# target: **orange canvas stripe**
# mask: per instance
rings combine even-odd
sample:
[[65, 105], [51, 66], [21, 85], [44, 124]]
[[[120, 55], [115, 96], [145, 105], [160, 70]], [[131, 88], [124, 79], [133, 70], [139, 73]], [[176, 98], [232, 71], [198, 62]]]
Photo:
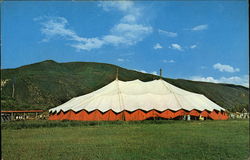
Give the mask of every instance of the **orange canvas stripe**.
[[158, 115], [163, 118], [167, 118], [167, 119], [175, 117], [174, 113], [172, 111], [168, 110], [167, 110], [163, 112]]
[[209, 117], [214, 120], [218, 120], [219, 118], [218, 119], [218, 114], [214, 111], [213, 111], [209, 113]]
[[208, 117], [209, 115], [209, 113], [205, 110], [201, 112], [201, 116], [204, 117]]
[[228, 120], [229, 118], [228, 114], [224, 112], [223, 115], [222, 119], [224, 120]]
[[195, 110], [191, 110], [189, 113], [189, 115], [194, 116], [198, 116], [196, 117], [200, 116], [200, 113], [199, 112]]
[[186, 115], [196, 116], [198, 117], [199, 116], [208, 117], [214, 120], [226, 120], [230, 117], [224, 112], [218, 112], [214, 111], [210, 112], [210, 113], [205, 110], [200, 113], [199, 112], [195, 110], [191, 110], [190, 112], [187, 112], [181, 109], [175, 112], [171, 111], [172, 110], [167, 110], [161, 113], [155, 110], [152, 110], [146, 113], [141, 110], [137, 110], [133, 112], [130, 112], [124, 111], [117, 114], [111, 110], [107, 111], [108, 112], [103, 113], [98, 110], [89, 113], [84, 110], [83, 110], [79, 112], [75, 112], [71, 110], [65, 113], [61, 111], [60, 113], [56, 114], [52, 114], [49, 116], [49, 120], [61, 120], [65, 119], [70, 120], [91, 121], [111, 121], [122, 120], [131, 121], [143, 120], [154, 117], [159, 117], [166, 118], [168, 119]]
[[178, 111], [174, 113], [174, 117], [173, 118], [180, 116], [182, 116], [186, 115], [186, 112], [182, 109], [178, 110]]
[[87, 121], [87, 118], [88, 114], [85, 110], [81, 110], [83, 111], [78, 112], [75, 118], [78, 120], [85, 121]]

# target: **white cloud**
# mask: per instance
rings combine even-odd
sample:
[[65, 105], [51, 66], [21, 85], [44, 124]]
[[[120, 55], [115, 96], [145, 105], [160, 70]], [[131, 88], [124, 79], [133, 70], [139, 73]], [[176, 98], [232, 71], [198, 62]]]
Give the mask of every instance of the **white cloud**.
[[124, 15], [120, 20], [120, 22], [116, 24], [112, 27], [110, 31], [110, 35], [116, 36], [119, 37], [123, 37], [118, 39], [122, 39], [121, 44], [132, 45], [133, 45], [142, 40], [153, 31], [153, 28], [144, 24], [140, 24], [139, 21], [143, 15], [143, 10], [135, 5], [133, 1], [107, 1], [105, 2], [100, 2], [99, 6], [101, 6], [104, 10], [109, 11], [112, 9], [116, 9], [122, 12]]
[[169, 48], [181, 51], [183, 51], [183, 47], [182, 49], [181, 45], [177, 44], [171, 44], [169, 47]]
[[83, 50], [88, 50], [88, 51], [92, 49], [101, 48], [103, 46], [104, 42], [101, 40], [97, 38], [91, 38], [84, 40], [83, 43], [72, 44], [69, 46], [76, 48], [78, 51]]
[[190, 48], [193, 49], [197, 47], [197, 45], [191, 45]]
[[173, 60], [163, 60], [163, 63], [175, 63], [175, 61]]
[[121, 20], [121, 22], [127, 23], [131, 23], [136, 22], [137, 18], [136, 16], [129, 14], [131, 15], [125, 15]]
[[142, 17], [143, 13], [142, 9], [134, 5], [134, 2], [130, 1], [108, 1], [104, 2], [100, 2], [100, 5], [104, 10], [109, 11], [112, 9], [116, 9], [122, 12], [124, 15], [120, 20], [120, 22], [116, 24], [111, 28], [110, 33], [109, 35], [104, 36], [104, 38], [103, 38], [107, 43], [117, 45], [121, 44], [128, 45], [134, 45], [139, 42], [143, 40], [145, 37], [153, 32], [153, 28], [150, 26], [145, 25], [138, 22], [141, 17]]
[[241, 70], [239, 68], [235, 68], [229, 65], [225, 65], [218, 63], [217, 63], [213, 65], [213, 68], [220, 71], [221, 72], [231, 72], [231, 73], [235, 72], [239, 72]]
[[249, 76], [247, 75], [245, 75], [241, 77], [236, 76], [230, 77], [229, 78], [223, 77], [220, 78], [220, 81], [224, 83], [229, 83], [242, 85], [248, 87], [249, 87]]
[[160, 29], [157, 31], [161, 34], [163, 34], [169, 37], [176, 37], [179, 35], [177, 33], [173, 32], [165, 31]]
[[111, 29], [111, 35], [118, 36], [118, 37], [122, 37], [123, 39], [122, 43], [128, 45], [133, 45], [142, 40], [143, 40], [144, 37], [151, 33], [152, 33], [152, 27], [148, 26], [146, 26], [139, 24], [132, 24], [124, 23], [120, 23], [116, 25]]
[[105, 1], [99, 2], [98, 6], [101, 7], [105, 11], [111, 11], [115, 9], [116, 10], [120, 11], [126, 15], [120, 20], [122, 20], [128, 22], [133, 22], [137, 20], [142, 14], [142, 8], [136, 7], [133, 1], [124, 0], [122, 1]]
[[104, 36], [102, 40], [107, 44], [111, 44], [116, 46], [125, 42], [125, 41], [124, 37], [113, 35], [108, 35]]
[[134, 7], [134, 3], [131, 1], [107, 1], [109, 2], [102, 1], [104, 2], [100, 2], [98, 5], [98, 6], [103, 8], [106, 11], [110, 11], [112, 9], [117, 9], [121, 11], [126, 12]]
[[117, 61], [122, 62], [126, 61], [124, 60], [126, 59], [118, 58]]
[[46, 20], [41, 23], [42, 27], [41, 29], [41, 33], [45, 35], [45, 39], [42, 40], [44, 41], [48, 41], [52, 38], [57, 37], [65, 38], [65, 39], [78, 41], [87, 40], [85, 39], [80, 37], [72, 30], [66, 28], [67, 24], [68, 26], [68, 20], [63, 17], [45, 17], [47, 16], [43, 17], [34, 18], [34, 21], [37, 21]]
[[34, 18], [34, 21], [41, 21], [41, 33], [46, 37], [41, 41], [47, 42], [54, 38], [67, 40], [73, 42], [68, 45], [75, 48], [79, 51], [82, 50], [86, 50], [88, 51], [94, 49], [100, 48], [105, 45], [111, 45], [115, 46], [122, 45], [134, 45], [142, 40], [153, 31], [153, 27], [138, 23], [138, 19], [142, 16], [142, 12], [141, 8], [135, 6], [133, 1], [110, 1], [108, 2], [100, 2], [99, 5], [101, 7], [106, 11], [111, 11], [109, 10], [116, 9], [121, 12], [125, 15], [120, 19], [119, 23], [115, 24], [110, 30], [108, 34], [102, 36], [96, 37], [92, 37], [88, 38], [79, 36], [74, 30], [68, 28], [69, 23], [66, 18], [62, 17], [40, 17]]
[[137, 34], [137, 32], [143, 32], [147, 33], [148, 32], [152, 32], [152, 27], [149, 27], [138, 24], [132, 24], [120, 23], [116, 25], [112, 28], [111, 32], [112, 31], [113, 33], [122, 34], [129, 32], [133, 32]]
[[204, 25], [199, 25], [192, 28], [191, 30], [194, 31], [199, 31], [208, 29], [208, 25], [206, 24], [202, 24]]
[[164, 48], [158, 43], [156, 43], [153, 47], [155, 50], [158, 49]]
[[249, 77], [248, 75], [244, 75], [240, 77], [239, 76], [227, 77], [221, 77], [218, 79], [217, 79], [213, 77], [209, 77], [195, 76], [189, 78], [190, 80], [199, 81], [209, 82], [218, 83], [225, 83], [232, 84], [241, 85], [249, 88]]
[[90, 50], [94, 48], [99, 48], [103, 46], [104, 45], [104, 41], [99, 39], [100, 38], [88, 38], [80, 37], [76, 32], [72, 30], [67, 28], [68, 24], [68, 22], [66, 18], [62, 17], [48, 17], [44, 16], [46, 17], [41, 17], [33, 19], [36, 21], [43, 21], [40, 23], [42, 27], [41, 29], [41, 33], [46, 36], [45, 37], [42, 41], [45, 42], [47, 42], [54, 38], [61, 38], [70, 41], [74, 42], [75, 43], [68, 45], [75, 48], [79, 51], [82, 50]]

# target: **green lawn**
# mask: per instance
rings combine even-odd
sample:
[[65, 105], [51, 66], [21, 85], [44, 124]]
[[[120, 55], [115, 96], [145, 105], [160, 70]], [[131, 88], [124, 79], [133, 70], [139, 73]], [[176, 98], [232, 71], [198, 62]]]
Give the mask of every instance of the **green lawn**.
[[[249, 157], [249, 120], [208, 121], [193, 121], [189, 122], [183, 121], [170, 121], [123, 122], [103, 123], [77, 122], [62, 122], [42, 121], [20, 122], [6, 122], [2, 124], [2, 154], [3, 160], [13, 160], [17, 159], [34, 160], [44, 159], [51, 160], [55, 159], [62, 160], [66, 159], [71, 160], [97, 160], [101, 159], [108, 160], [141, 160], [165, 159], [176, 160], [181, 159], [186, 160], [188, 159], [193, 160], [197, 159], [202, 160], [218, 160], [222, 159], [229, 160], [247, 160]], [[21, 127], [25, 129], [17, 129]]]

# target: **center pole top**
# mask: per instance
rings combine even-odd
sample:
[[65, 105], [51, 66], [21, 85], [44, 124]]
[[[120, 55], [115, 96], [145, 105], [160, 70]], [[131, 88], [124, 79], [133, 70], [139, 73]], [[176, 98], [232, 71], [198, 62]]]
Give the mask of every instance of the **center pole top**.
[[160, 67], [160, 79], [162, 79], [162, 69]]
[[116, 80], [118, 80], [118, 75], [119, 69], [117, 67], [116, 76]]

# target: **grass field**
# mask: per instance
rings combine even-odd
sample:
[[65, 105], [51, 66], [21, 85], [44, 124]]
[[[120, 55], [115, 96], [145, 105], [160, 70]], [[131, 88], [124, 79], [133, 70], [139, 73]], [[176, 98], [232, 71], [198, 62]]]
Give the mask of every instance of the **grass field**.
[[75, 122], [67, 121], [63, 122], [41, 121], [12, 122], [2, 123], [2, 156], [3, 160], [16, 160], [14, 159], [37, 160], [42, 159], [51, 160], [55, 159], [62, 160], [66, 159], [71, 160], [98, 160], [102, 159], [107, 160], [149, 160], [160, 159], [164, 160], [168, 159], [173, 160], [199, 160], [247, 160], [249, 157], [249, 120], [208, 121], [193, 121], [189, 122], [183, 121], [162, 121], [126, 122]]

